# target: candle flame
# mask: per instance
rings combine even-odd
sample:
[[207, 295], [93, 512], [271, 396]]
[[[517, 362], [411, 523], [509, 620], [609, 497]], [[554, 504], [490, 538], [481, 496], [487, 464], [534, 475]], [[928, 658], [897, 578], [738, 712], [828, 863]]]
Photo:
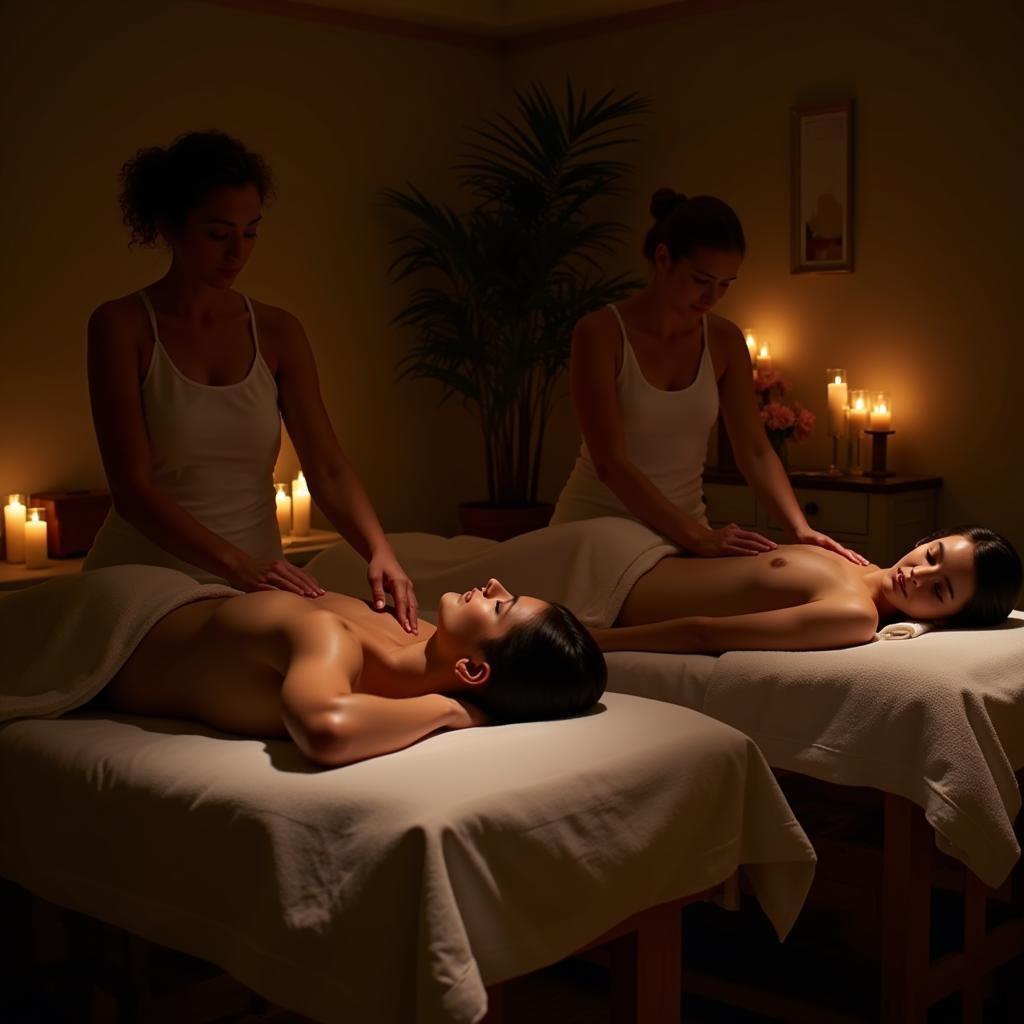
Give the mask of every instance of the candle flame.
[[842, 378], [838, 375], [836, 375], [834, 379], [834, 383], [837, 384], [841, 384], [842, 382]]
[[33, 511], [30, 516], [30, 522], [36, 522], [40, 521], [38, 512]]
[[760, 348], [758, 357], [762, 359], [769, 357], [769, 349], [767, 344], [762, 344], [761, 348]]
[[747, 332], [746, 337], [746, 344], [749, 352], [753, 353], [756, 348], [756, 341], [754, 336], [752, 332]]
[[858, 411], [864, 411], [865, 407], [864, 399], [862, 397], [858, 397], [855, 404], [855, 409]]

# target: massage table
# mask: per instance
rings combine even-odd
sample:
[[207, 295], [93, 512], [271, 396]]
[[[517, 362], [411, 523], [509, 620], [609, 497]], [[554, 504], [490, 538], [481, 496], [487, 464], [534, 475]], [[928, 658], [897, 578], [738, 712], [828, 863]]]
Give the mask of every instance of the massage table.
[[[618, 652], [608, 655], [609, 689], [699, 711], [751, 735], [773, 768], [849, 788], [869, 788], [884, 795], [885, 841], [880, 879], [884, 938], [882, 1010], [887, 1021], [924, 1021], [928, 1006], [958, 987], [976, 1005], [986, 971], [1024, 953], [1024, 920], [987, 931], [979, 925], [987, 895], [1015, 873], [1016, 905], [1024, 916], [1019, 843], [1014, 824], [1021, 806], [1020, 773], [1024, 766], [1024, 613], [1016, 612], [1003, 626], [982, 630], [934, 630], [911, 639], [880, 641], [847, 650], [800, 652], [730, 652], [720, 656]], [[420, 604], [428, 610], [445, 590], [460, 590], [496, 575], [510, 590], [564, 602], [590, 626], [611, 626], [630, 588], [645, 571], [677, 550], [638, 522], [607, 518], [554, 526], [499, 543], [479, 538], [396, 533], [388, 538], [416, 585]], [[928, 963], [930, 878], [935, 846], [967, 869], [964, 949], [938, 962]], [[366, 571], [343, 543], [314, 558], [306, 568], [328, 588], [360, 594]]]
[[[94, 713], [82, 708], [160, 615], [191, 600], [222, 595], [172, 571], [126, 566], [59, 580], [0, 599], [0, 644], [5, 645], [0, 709], [0, 857], [0, 876], [45, 900], [214, 964], [280, 1006], [325, 1022], [370, 1020], [384, 1024], [480, 1021], [488, 1011], [487, 989], [563, 958], [598, 939], [636, 932], [648, 984], [633, 1006], [658, 997], [647, 1021], [678, 1019], [678, 905], [699, 894], [736, 903], [740, 875], [782, 938], [796, 918], [812, 879], [815, 856], [755, 744], [738, 731], [692, 711], [622, 694], [609, 694], [594, 710], [573, 719], [443, 732], [393, 754], [332, 770], [317, 769], [288, 741], [233, 737], [185, 721]], [[676, 934], [675, 946], [650, 948], [650, 913], [656, 935]]]

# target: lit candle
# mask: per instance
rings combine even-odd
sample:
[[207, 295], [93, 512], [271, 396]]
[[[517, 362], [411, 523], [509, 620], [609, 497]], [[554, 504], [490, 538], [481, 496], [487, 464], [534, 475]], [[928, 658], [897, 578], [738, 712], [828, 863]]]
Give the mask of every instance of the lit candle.
[[892, 405], [888, 392], [878, 392], [873, 395], [870, 413], [870, 429], [877, 431], [891, 431], [892, 415]]
[[287, 483], [275, 483], [276, 516], [280, 534], [283, 540], [291, 534], [291, 499], [286, 491]]
[[857, 438], [868, 426], [869, 409], [865, 390], [858, 389], [850, 392], [849, 418], [848, 420], [851, 434]]
[[827, 374], [828, 383], [827, 387], [829, 424], [830, 434], [836, 437], [845, 435], [845, 421], [848, 393], [848, 389], [845, 377], [845, 369], [828, 369]]
[[45, 509], [41, 507], [32, 507], [28, 510], [28, 517], [24, 526], [25, 566], [30, 569], [37, 569], [46, 567], [48, 563], [47, 552], [47, 523], [45, 519]]
[[310, 506], [311, 500], [304, 474], [300, 469], [297, 477], [292, 481], [292, 507], [293, 523], [292, 532], [294, 536], [305, 536], [309, 534], [310, 520]]
[[751, 360], [756, 361], [757, 345], [753, 332], [748, 329], [745, 333], [745, 340]]
[[4, 529], [6, 541], [6, 561], [10, 563], [17, 563], [25, 561], [25, 528], [26, 512], [23, 494], [9, 494], [9, 502], [4, 509]]
[[768, 370], [772, 368], [772, 358], [770, 353], [769, 346], [763, 342], [758, 350], [757, 359], [757, 369]]

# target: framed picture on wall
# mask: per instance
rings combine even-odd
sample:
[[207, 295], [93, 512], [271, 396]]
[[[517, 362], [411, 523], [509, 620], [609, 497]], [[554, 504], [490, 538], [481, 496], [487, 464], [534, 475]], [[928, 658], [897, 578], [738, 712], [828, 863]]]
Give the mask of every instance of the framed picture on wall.
[[791, 273], [853, 271], [852, 209], [853, 205], [852, 144], [853, 100], [827, 106], [793, 109], [791, 113], [792, 177], [791, 215]]

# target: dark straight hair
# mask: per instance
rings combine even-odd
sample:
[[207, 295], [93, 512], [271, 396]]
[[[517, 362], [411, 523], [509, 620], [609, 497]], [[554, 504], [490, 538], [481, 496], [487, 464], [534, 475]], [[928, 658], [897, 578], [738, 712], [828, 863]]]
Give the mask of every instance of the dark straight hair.
[[731, 252], [745, 253], [746, 245], [742, 226], [736, 214], [728, 204], [713, 196], [702, 195], [689, 198], [666, 187], [658, 189], [653, 195], [650, 204], [650, 212], [655, 222], [646, 234], [643, 245], [643, 256], [653, 263], [657, 245], [665, 243], [672, 259], [691, 258], [699, 247]]
[[975, 592], [971, 599], [959, 613], [944, 620], [948, 626], [977, 627], [996, 625], [1004, 621], [1014, 608], [1020, 592], [1024, 574], [1020, 557], [1010, 542], [990, 529], [974, 525], [966, 525], [949, 529], [939, 530], [919, 540], [918, 546], [949, 536], [963, 536], [974, 544]]

